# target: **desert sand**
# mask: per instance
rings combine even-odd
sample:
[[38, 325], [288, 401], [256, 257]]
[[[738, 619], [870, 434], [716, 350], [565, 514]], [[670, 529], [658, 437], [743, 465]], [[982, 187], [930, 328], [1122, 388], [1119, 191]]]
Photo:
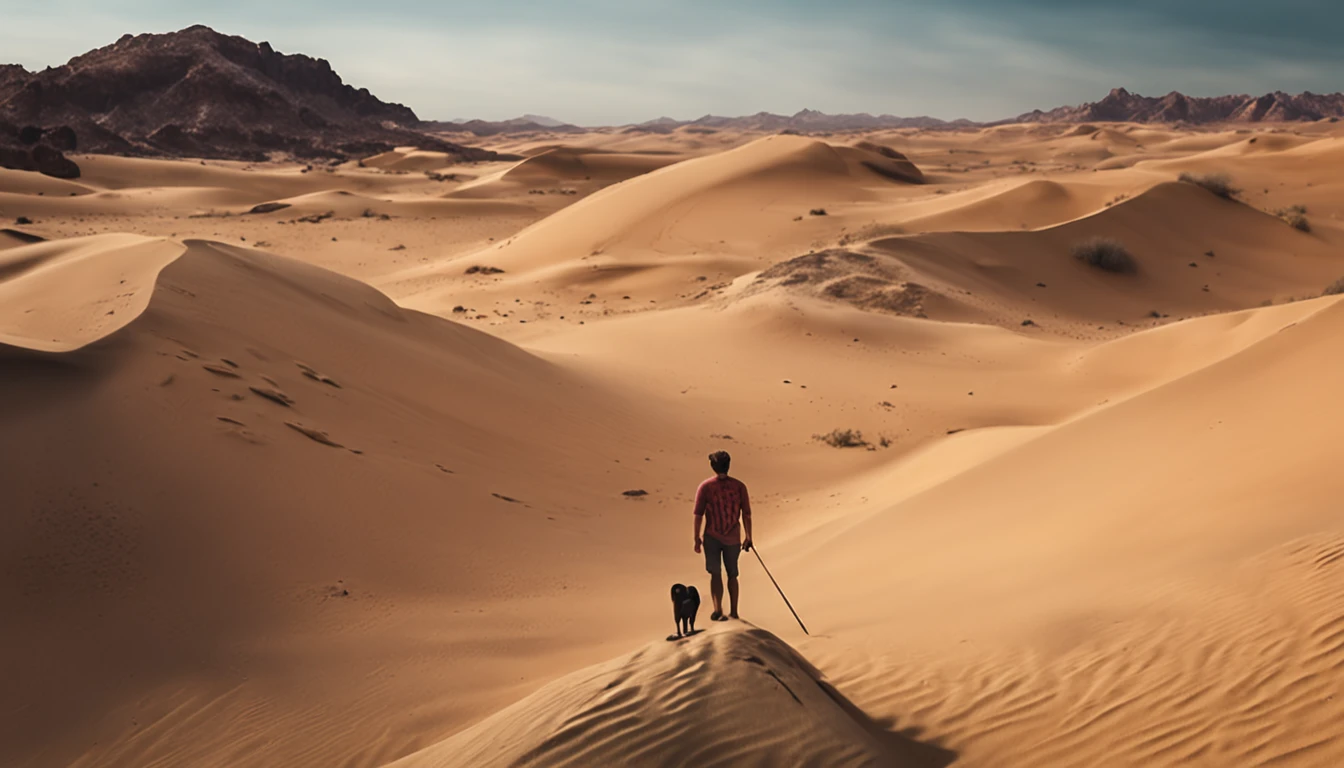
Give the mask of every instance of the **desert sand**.
[[[1047, 125], [804, 136], [692, 130], [484, 137], [479, 146], [523, 159], [466, 163], [411, 147], [333, 166], [72, 155], [84, 173], [71, 181], [0, 169], [0, 476], [7, 498], [0, 520], [1, 764], [8, 766], [1095, 765], [1328, 766], [1344, 762], [1344, 526], [1338, 512], [1344, 305], [1325, 289], [1344, 275], [1344, 128], [1321, 124], [1193, 129], [1119, 124]], [[758, 547], [812, 633], [804, 635], [751, 555], [743, 555], [743, 616], [672, 644], [667, 585], [708, 583], [691, 541], [691, 500], [710, 451], [723, 448], [752, 490]], [[1072, 257], [1072, 246], [1097, 236], [1122, 241], [1138, 265], [1132, 274], [1107, 273]], [[1178, 177], [1226, 173], [1241, 193], [1231, 201]], [[817, 439], [836, 430], [861, 431], [850, 448]], [[1297, 204], [1306, 208], [1305, 231], [1275, 214]]]

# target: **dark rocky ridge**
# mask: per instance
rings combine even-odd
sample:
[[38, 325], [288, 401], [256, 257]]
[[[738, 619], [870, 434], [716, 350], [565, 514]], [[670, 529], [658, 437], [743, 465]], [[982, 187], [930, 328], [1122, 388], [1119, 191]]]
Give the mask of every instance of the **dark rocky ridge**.
[[[1344, 118], [1344, 93], [1326, 94], [1276, 92], [1257, 97], [1242, 95], [1191, 97], [1174, 91], [1162, 97], [1145, 97], [1117, 87], [1100, 101], [1042, 111], [1038, 109], [1012, 118], [987, 123], [962, 119], [947, 121], [931, 117], [900, 117], [887, 114], [832, 114], [806, 109], [789, 116], [766, 112], [736, 117], [708, 115], [690, 121], [665, 117], [617, 128], [629, 133], [669, 133], [679, 129], [707, 133], [723, 130], [810, 134], [851, 131], [902, 129], [958, 129], [1017, 123], [1063, 123], [1112, 122], [1208, 124], [1312, 121], [1331, 118]], [[440, 132], [468, 132], [479, 136], [542, 132], [571, 132], [583, 130], [570, 125], [548, 126], [519, 119], [499, 122], [474, 121], [422, 124]]]
[[84, 151], [133, 155], [184, 156], [230, 159], [263, 159], [275, 151], [298, 157], [352, 157], [373, 154], [406, 144], [458, 154], [469, 160], [495, 158], [495, 153], [448, 142], [421, 132], [416, 114], [406, 106], [381, 101], [366, 90], [345, 84], [325, 60], [275, 52], [270, 45], [218, 33], [202, 25], [175, 32], [124, 36], [115, 43], [74, 58], [67, 64], [32, 74], [13, 65], [0, 67], [0, 122], [47, 127], [62, 125], [74, 127]]
[[421, 129], [436, 133], [467, 133], [477, 136], [489, 136], [505, 134], [544, 133], [582, 133], [587, 129], [565, 123], [545, 124], [526, 118], [517, 118], [501, 121], [469, 120], [460, 122], [424, 121], [419, 124]]
[[1344, 93], [1326, 94], [1303, 93], [1295, 95], [1277, 92], [1257, 97], [1246, 95], [1232, 95], [1213, 97], [1190, 97], [1175, 91], [1162, 97], [1147, 97], [1132, 93], [1123, 88], [1116, 88], [1100, 101], [1074, 106], [1064, 106], [1049, 111], [1033, 110], [1003, 123], [1034, 122], [1087, 122], [1186, 123], [1193, 124], [1313, 121], [1322, 119], [1344, 117]]
[[625, 130], [664, 133], [683, 127], [708, 130], [746, 130], [768, 132], [816, 133], [833, 131], [894, 129], [899, 128], [943, 128], [972, 127], [979, 124], [963, 119], [948, 121], [925, 116], [915, 117], [899, 117], [887, 114], [875, 116], [867, 113], [833, 115], [810, 109], [804, 109], [792, 115], [780, 115], [762, 111], [753, 115], [737, 117], [706, 115], [694, 120], [680, 121], [665, 117], [630, 126]]
[[69, 126], [58, 126], [45, 130], [39, 127], [30, 125], [19, 128], [0, 120], [0, 168], [38, 172], [55, 177], [69, 179], [78, 178], [81, 174], [79, 166], [63, 154], [68, 151], [77, 149], [77, 136]]

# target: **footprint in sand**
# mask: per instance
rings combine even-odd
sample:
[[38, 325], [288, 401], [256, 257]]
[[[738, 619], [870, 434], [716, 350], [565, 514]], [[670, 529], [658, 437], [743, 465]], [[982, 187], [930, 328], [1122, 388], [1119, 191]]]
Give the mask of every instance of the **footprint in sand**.
[[240, 378], [240, 376], [234, 369], [224, 366], [212, 364], [203, 364], [203, 369], [213, 374], [229, 378]]
[[300, 369], [304, 376], [311, 379], [338, 389], [342, 388], [340, 384], [333, 379], [317, 371], [307, 364], [295, 360], [296, 366]]
[[277, 388], [267, 387], [249, 386], [249, 390], [259, 396], [279, 404], [285, 407], [289, 407], [295, 403], [294, 399], [282, 391]]
[[346, 447], [332, 439], [325, 431], [304, 425], [298, 422], [286, 421], [285, 425], [314, 441], [329, 446], [339, 448]]

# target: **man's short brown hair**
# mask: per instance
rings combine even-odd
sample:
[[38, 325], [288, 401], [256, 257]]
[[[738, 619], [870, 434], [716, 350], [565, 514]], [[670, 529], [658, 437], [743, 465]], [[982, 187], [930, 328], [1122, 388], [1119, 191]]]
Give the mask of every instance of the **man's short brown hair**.
[[712, 468], [716, 473], [725, 474], [729, 471], [731, 461], [731, 457], [728, 452], [720, 450], [710, 454], [708, 457]]

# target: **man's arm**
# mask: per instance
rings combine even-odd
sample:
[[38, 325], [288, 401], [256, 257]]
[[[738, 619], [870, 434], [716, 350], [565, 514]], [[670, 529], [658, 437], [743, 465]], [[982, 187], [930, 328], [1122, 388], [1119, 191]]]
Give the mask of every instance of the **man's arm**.
[[743, 546], [746, 551], [751, 551], [753, 544], [751, 510], [748, 492], [745, 484], [742, 484], [742, 495], [741, 508], [742, 522], [745, 533], [745, 537]]
[[701, 552], [702, 544], [701, 532], [706, 503], [704, 497], [703, 486], [697, 489], [694, 510], [694, 550], [697, 554]]

